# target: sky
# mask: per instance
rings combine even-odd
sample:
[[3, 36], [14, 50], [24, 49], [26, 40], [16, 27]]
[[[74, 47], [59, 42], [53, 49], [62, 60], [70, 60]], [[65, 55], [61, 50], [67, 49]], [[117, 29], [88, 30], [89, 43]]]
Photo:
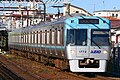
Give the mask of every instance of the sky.
[[[71, 0], [70, 4], [77, 6], [84, 9], [90, 13], [93, 13], [94, 11], [103, 10], [120, 10], [120, 0]], [[49, 11], [53, 10], [54, 13], [54, 10], [57, 12], [56, 10], [58, 9], [51, 9], [49, 8], [51, 7], [46, 7], [48, 8], [48, 12], [51, 12]], [[43, 0], [46, 1], [65, 1], [63, 0]], [[62, 9], [61, 10], [62, 12]]]
[[[70, 4], [77, 6], [84, 9], [90, 13], [93, 13], [94, 11], [103, 10], [120, 10], [120, 0], [71, 0]], [[47, 8], [47, 12], [52, 13], [57, 13], [57, 9], [54, 8], [54, 9], [50, 6], [55, 5], [57, 4], [51, 4], [53, 5], [47, 4], [48, 5]], [[49, 1], [67, 1], [65, 0], [43, 0], [44, 2]], [[8, 3], [10, 4], [5, 4], [5, 6], [11, 6], [16, 5], [12, 3]], [[2, 3], [0, 3], [0, 6], [4, 6], [4, 4]], [[60, 9], [61, 11], [62, 13], [62, 9]]]
[[104, 10], [120, 10], [120, 0], [72, 0], [71, 4], [75, 5], [82, 8], [91, 13], [93, 13], [93, 11]]

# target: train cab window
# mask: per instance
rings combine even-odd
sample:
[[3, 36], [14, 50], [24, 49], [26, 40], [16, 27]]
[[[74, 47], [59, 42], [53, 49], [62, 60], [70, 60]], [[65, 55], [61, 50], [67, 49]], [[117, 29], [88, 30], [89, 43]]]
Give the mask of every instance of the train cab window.
[[76, 45], [85, 46], [87, 45], [87, 29], [77, 29], [76, 32], [76, 44], [75, 42]]
[[86, 46], [87, 44], [87, 29], [68, 29], [67, 32], [67, 44], [78, 45], [82, 46]]
[[94, 46], [109, 46], [109, 30], [101, 29], [103, 30], [98, 30], [92, 29], [91, 34], [91, 45]]
[[68, 29], [67, 32], [67, 44], [75, 44], [75, 29]]

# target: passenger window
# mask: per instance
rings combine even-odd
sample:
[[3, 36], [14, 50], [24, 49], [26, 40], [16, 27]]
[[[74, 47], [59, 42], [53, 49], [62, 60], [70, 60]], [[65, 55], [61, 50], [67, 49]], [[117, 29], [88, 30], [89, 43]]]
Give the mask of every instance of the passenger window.
[[50, 34], [51, 33], [47, 32], [47, 44], [49, 44], [50, 40]]
[[45, 32], [42, 32], [42, 44], [45, 44]]
[[52, 31], [52, 44], [56, 43], [55, 42], [55, 33], [56, 32]]
[[57, 44], [60, 44], [61, 42], [61, 37], [60, 39], [61, 34], [59, 29], [57, 32]]

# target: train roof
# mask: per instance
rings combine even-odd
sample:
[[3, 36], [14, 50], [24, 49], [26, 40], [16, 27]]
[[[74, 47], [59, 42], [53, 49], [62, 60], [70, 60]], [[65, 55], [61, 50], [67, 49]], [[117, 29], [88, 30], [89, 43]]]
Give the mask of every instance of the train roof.
[[28, 27], [24, 27], [19, 29], [13, 30], [16, 32], [21, 32], [19, 31], [24, 32], [28, 32], [32, 31], [41, 30], [53, 29], [57, 27], [58, 29], [58, 26], [54, 27], [56, 26], [50, 26], [58, 23], [64, 23], [65, 21], [66, 20], [72, 18], [76, 18], [74, 17], [79, 18], [93, 18], [104, 19], [96, 16], [86, 16], [82, 14], [78, 13], [80, 14], [73, 14], [62, 17], [58, 20], [57, 21], [49, 22], [42, 22], [36, 25], [32, 25]]

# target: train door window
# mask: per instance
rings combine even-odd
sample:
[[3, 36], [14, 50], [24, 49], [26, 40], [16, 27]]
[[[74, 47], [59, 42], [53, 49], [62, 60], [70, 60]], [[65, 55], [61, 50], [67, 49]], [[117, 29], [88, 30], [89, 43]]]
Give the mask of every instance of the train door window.
[[47, 44], [49, 44], [50, 40], [50, 34], [48, 30], [47, 35]]
[[55, 42], [55, 33], [56, 32], [52, 31], [52, 44], [56, 43]]
[[75, 43], [76, 45], [85, 46], [87, 45], [87, 29], [79, 29], [75, 30], [76, 32], [76, 39]]

